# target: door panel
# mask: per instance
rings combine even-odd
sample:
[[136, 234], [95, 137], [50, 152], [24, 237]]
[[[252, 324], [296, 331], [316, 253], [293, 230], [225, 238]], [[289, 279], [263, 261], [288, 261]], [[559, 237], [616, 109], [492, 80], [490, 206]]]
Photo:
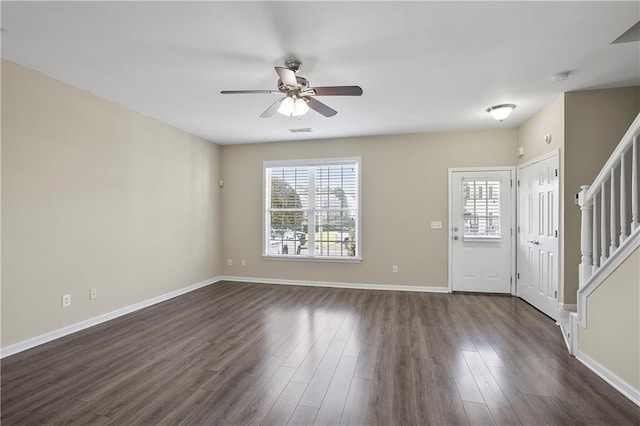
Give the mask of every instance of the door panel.
[[518, 170], [518, 258], [517, 295], [525, 300], [549, 316], [555, 319], [557, 315], [558, 250], [557, 228], [559, 215], [558, 202], [558, 160], [557, 155], [523, 167]]
[[450, 224], [451, 286], [453, 291], [507, 293], [511, 292], [511, 252], [512, 248], [511, 223], [511, 170], [491, 170], [482, 171], [452, 171], [450, 177]]

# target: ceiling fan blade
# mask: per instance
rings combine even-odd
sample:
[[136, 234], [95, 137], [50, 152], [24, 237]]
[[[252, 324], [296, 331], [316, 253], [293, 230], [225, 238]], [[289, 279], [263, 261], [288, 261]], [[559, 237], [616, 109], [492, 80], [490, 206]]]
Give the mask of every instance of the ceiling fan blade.
[[275, 102], [260, 115], [261, 118], [268, 118], [273, 116], [278, 109], [280, 105], [284, 100], [287, 97], [282, 97]]
[[336, 111], [325, 104], [309, 96], [305, 96], [304, 98], [306, 101], [308, 106], [312, 109], [326, 117], [331, 117], [336, 115], [338, 111]]
[[285, 86], [295, 87], [297, 88], [299, 86], [294, 72], [288, 68], [280, 67], [274, 67], [280, 78], [280, 79]]
[[362, 96], [363, 92], [362, 88], [358, 86], [333, 86], [329, 87], [321, 87], [309, 88], [314, 91], [316, 96]]
[[224, 90], [220, 92], [222, 93], [220, 94], [281, 94], [281, 92], [272, 90]]

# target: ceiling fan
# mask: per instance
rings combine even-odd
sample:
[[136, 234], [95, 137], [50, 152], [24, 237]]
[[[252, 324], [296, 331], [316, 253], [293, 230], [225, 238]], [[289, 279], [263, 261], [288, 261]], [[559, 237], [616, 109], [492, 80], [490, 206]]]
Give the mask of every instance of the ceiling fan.
[[311, 108], [325, 117], [331, 117], [336, 115], [337, 111], [317, 100], [312, 96], [362, 96], [363, 90], [358, 86], [344, 86], [310, 87], [306, 78], [296, 75], [302, 64], [299, 60], [289, 60], [285, 62], [285, 67], [274, 67], [279, 79], [277, 84], [278, 90], [225, 90], [220, 92], [224, 94], [285, 94], [259, 116], [265, 118], [271, 117], [276, 112], [289, 116], [298, 117], [306, 114]]

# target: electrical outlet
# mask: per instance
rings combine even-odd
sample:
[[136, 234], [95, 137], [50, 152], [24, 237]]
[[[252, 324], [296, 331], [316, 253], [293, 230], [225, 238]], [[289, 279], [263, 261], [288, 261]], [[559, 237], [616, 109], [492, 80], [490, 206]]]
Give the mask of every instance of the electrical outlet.
[[62, 296], [62, 308], [71, 306], [71, 295], [69, 294], [67, 294]]
[[392, 273], [398, 273], [398, 267], [397, 265], [393, 265], [392, 271], [394, 272]]
[[230, 266], [232, 266], [232, 259], [228, 259], [227, 261], [227, 265]]
[[246, 266], [246, 260], [244, 259], [243, 258], [241, 262], [242, 266]]
[[92, 300], [96, 299], [97, 295], [97, 289], [93, 288], [95, 289], [90, 289], [89, 294], [89, 299]]

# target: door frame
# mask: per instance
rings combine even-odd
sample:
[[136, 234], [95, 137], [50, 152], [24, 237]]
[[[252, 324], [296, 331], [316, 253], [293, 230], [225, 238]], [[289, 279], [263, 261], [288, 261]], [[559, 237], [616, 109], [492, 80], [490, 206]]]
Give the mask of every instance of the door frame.
[[494, 167], [457, 167], [448, 169], [448, 221], [447, 225], [448, 245], [448, 292], [452, 293], [453, 264], [452, 225], [452, 215], [453, 199], [452, 195], [453, 185], [453, 172], [459, 172], [508, 171], [511, 173], [510, 194], [511, 201], [510, 204], [510, 219], [511, 223], [510, 238], [510, 295], [515, 295], [516, 285], [515, 287], [516, 259], [516, 231], [515, 229], [517, 217], [516, 210], [517, 202], [516, 195], [516, 166], [498, 166]]
[[[563, 177], [560, 148], [553, 150], [527, 161], [516, 166], [516, 183], [520, 180], [521, 169], [532, 165], [539, 162], [553, 158], [557, 158], [558, 170], [558, 179], [556, 180], [555, 187], [557, 191], [558, 208], [556, 221], [558, 229], [557, 252], [557, 270], [556, 283], [558, 295], [556, 299], [558, 314], [554, 320], [557, 321], [560, 317], [560, 309], [563, 304], [560, 302], [561, 290], [561, 277], [564, 270], [562, 250], [563, 223], [561, 219], [563, 214], [563, 200], [562, 187], [560, 181]], [[519, 200], [520, 194], [519, 185], [515, 184], [517, 209], [520, 210]], [[518, 298], [517, 280], [514, 280], [513, 294]], [[516, 232], [516, 251], [518, 250], [519, 244], [520, 232]], [[516, 262], [516, 275], [519, 271], [517, 269], [518, 265]], [[518, 218], [516, 215], [516, 228]], [[562, 286], [562, 292], [564, 292], [564, 286]]]

